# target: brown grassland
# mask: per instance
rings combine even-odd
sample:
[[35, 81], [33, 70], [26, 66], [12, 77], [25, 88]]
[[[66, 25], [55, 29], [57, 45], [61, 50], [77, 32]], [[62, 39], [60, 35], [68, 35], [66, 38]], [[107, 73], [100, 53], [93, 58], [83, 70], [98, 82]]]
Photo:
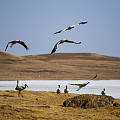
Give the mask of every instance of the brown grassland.
[[62, 105], [64, 100], [76, 96], [76, 94], [70, 94], [66, 95], [62, 93], [63, 94], [58, 95], [54, 92], [50, 92], [32, 91], [22, 91], [22, 93], [24, 97], [22, 98], [17, 96], [17, 92], [15, 91], [11, 91], [5, 90], [7, 91], [0, 91], [0, 120], [120, 120], [120, 103], [120, 99], [115, 99], [115, 102], [119, 104], [119, 106], [117, 107], [115, 107], [112, 105], [107, 106], [98, 108], [84, 109], [80, 108], [64, 107]]
[[97, 80], [104, 80], [102, 79], [108, 80], [113, 79], [119, 79], [120, 81], [120, 58], [118, 57], [105, 56], [97, 54], [89, 53], [58, 53], [50, 55], [50, 54], [37, 55], [21, 56], [17, 56], [3, 52], [0, 52], [0, 80], [20, 80], [51, 80], [49, 79], [56, 80], [89, 80], [94, 76], [97, 74], [98, 74]]

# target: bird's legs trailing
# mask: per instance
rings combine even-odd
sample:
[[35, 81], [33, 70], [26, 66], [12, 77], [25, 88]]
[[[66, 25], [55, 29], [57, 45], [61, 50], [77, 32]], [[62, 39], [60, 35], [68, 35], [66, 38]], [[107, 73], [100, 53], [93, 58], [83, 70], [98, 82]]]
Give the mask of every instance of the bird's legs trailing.
[[82, 88], [80, 86], [76, 91], [78, 91]]

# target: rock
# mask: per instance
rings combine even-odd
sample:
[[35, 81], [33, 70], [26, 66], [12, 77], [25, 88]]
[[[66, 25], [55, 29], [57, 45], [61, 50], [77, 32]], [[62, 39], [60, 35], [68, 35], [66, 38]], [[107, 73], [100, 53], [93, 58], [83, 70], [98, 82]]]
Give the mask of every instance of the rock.
[[63, 106], [66, 107], [73, 107], [88, 108], [93, 108], [102, 107], [112, 104], [114, 100], [114, 98], [110, 96], [106, 96], [105, 94], [105, 96], [99, 95], [88, 94], [84, 94], [82, 95], [76, 96], [72, 98], [68, 99], [67, 100], [63, 102]]

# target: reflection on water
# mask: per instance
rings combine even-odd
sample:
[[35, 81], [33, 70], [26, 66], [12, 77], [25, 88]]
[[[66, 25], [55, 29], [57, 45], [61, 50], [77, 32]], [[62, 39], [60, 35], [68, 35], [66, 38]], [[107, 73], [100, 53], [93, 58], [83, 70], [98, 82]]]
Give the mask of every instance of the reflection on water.
[[[25, 90], [40, 91], [51, 91], [55, 92], [58, 87], [57, 85], [61, 84], [61, 91], [63, 92], [65, 88], [66, 85], [68, 85], [68, 88], [70, 93], [83, 94], [100, 94], [104, 87], [106, 90], [106, 94], [112, 96], [116, 98], [120, 98], [120, 80], [99, 80], [93, 81], [95, 80], [89, 80], [90, 82], [91, 83], [87, 85], [87, 86], [83, 88], [78, 91], [76, 91], [78, 88], [78, 86], [70, 85], [72, 83], [84, 83], [89, 81], [87, 80], [25, 80], [23, 81], [19, 81], [20, 86], [21, 85], [24, 85], [25, 83], [30, 87]], [[0, 90], [15, 90], [15, 87], [17, 82], [15, 81], [0, 81]]]

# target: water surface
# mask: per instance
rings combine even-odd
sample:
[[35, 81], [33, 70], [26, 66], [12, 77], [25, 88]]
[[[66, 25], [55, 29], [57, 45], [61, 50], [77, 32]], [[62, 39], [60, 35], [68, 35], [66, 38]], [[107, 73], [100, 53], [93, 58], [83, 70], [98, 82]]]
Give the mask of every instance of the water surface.
[[[25, 83], [30, 87], [25, 90], [40, 91], [51, 91], [55, 92], [58, 87], [58, 85], [61, 85], [61, 91], [63, 92], [65, 88], [66, 84], [67, 85], [70, 93], [83, 94], [101, 94], [101, 92], [103, 89], [104, 87], [106, 90], [106, 94], [112, 96], [116, 98], [120, 98], [120, 80], [22, 80], [24, 81], [19, 81], [19, 85], [24, 85]], [[0, 90], [15, 90], [16, 84], [18, 82], [14, 81], [0, 81]], [[83, 88], [82, 87], [79, 91], [75, 91], [78, 89], [78, 86], [70, 85], [72, 83], [84, 83], [89, 81], [91, 83], [89, 84]]]

